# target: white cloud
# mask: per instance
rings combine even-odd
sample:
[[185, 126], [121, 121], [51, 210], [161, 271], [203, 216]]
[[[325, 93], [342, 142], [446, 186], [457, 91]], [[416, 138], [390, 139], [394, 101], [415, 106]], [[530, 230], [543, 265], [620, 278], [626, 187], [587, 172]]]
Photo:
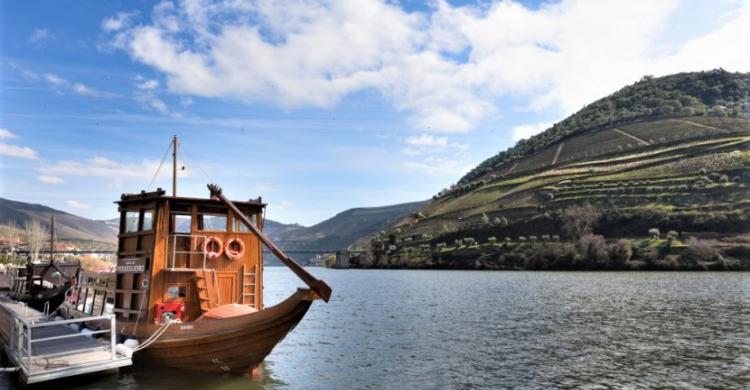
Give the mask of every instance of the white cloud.
[[370, 89], [380, 92], [397, 109], [410, 113], [413, 125], [428, 131], [466, 131], [506, 107], [498, 106], [505, 96], [511, 96], [526, 109], [558, 111], [565, 115], [647, 74], [660, 74], [724, 67], [730, 70], [750, 71], [750, 39], [750, 5], [725, 16], [718, 30], [685, 41], [675, 40], [665, 50], [659, 37], [667, 25], [691, 22], [672, 19], [678, 0], [616, 2], [593, 0], [571, 0], [544, 4], [533, 10], [513, 1], [499, 1], [473, 6], [455, 6], [436, 0], [430, 13], [406, 12], [398, 4], [372, 0], [301, 0], [293, 3], [268, 1], [250, 2], [232, 1], [183, 1], [178, 7], [169, 2], [155, 6], [149, 23], [115, 30], [113, 42], [136, 60], [165, 74], [169, 91], [184, 96], [233, 97], [249, 103], [276, 104], [283, 107], [332, 107], [349, 94]]
[[59, 177], [55, 176], [45, 175], [40, 175], [36, 178], [38, 178], [38, 180], [44, 183], [51, 184], [58, 184], [63, 183], [63, 179]]
[[442, 147], [446, 146], [448, 142], [446, 137], [436, 137], [432, 135], [428, 134], [422, 134], [418, 136], [413, 136], [406, 139], [404, 143], [415, 146], [425, 146]]
[[[46, 163], [37, 169], [41, 176], [46, 176], [62, 178], [70, 176], [87, 177], [95, 177], [106, 178], [116, 182], [125, 182], [129, 180], [150, 180], [159, 167], [159, 162], [151, 160], [143, 160], [137, 163], [128, 163], [115, 161], [104, 157], [95, 157], [82, 161], [60, 161], [53, 163]], [[168, 169], [160, 169], [158, 177], [166, 177], [171, 174]], [[188, 176], [187, 172], [182, 172], [181, 176]]]
[[168, 114], [171, 112], [165, 102], [152, 93], [143, 93], [141, 94], [136, 94], [135, 98], [141, 105], [145, 107], [156, 111], [162, 114]]
[[553, 125], [550, 123], [538, 123], [534, 124], [526, 124], [513, 127], [512, 132], [512, 137], [513, 141], [517, 141], [528, 138], [545, 130], [551, 127]]
[[153, 90], [159, 87], [159, 82], [156, 80], [147, 80], [140, 83], [137, 86], [138, 89], [147, 90]]
[[67, 202], [66, 200], [66, 205], [70, 208], [79, 210], [88, 209], [90, 206], [88, 204], [74, 200], [68, 200]]
[[68, 86], [70, 83], [66, 80], [54, 74], [50, 73], [45, 73], [44, 76], [45, 80], [54, 86]]
[[29, 42], [32, 43], [37, 44], [49, 39], [51, 39], [53, 36], [48, 29], [35, 29], [32, 33], [29, 38]]
[[14, 145], [6, 144], [0, 144], [0, 155], [19, 158], [30, 159], [37, 159], [38, 157], [36, 151], [28, 147], [23, 147]]
[[102, 21], [101, 26], [104, 31], [112, 32], [120, 30], [128, 25], [130, 21], [135, 14], [135, 12], [131, 13], [124, 12], [120, 12], [112, 17], [106, 18]]
[[55, 88], [69, 90], [79, 95], [94, 97], [110, 97], [115, 95], [110, 93], [98, 90], [79, 82], [71, 82], [64, 78], [52, 73], [45, 73], [43, 76], [46, 81]]
[[15, 134], [9, 130], [1, 128], [0, 129], [0, 139], [10, 139], [18, 137]]

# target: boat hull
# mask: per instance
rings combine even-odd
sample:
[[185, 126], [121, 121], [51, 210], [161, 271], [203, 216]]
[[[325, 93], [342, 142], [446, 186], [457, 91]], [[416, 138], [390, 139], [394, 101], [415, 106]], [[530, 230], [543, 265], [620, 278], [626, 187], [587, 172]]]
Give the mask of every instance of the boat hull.
[[[140, 362], [184, 370], [219, 373], [229, 372], [236, 373], [248, 373], [260, 364], [273, 349], [302, 319], [317, 295], [309, 289], [300, 289], [283, 302], [275, 306], [257, 312], [230, 318], [218, 319], [208, 319], [187, 323], [177, 323], [170, 325], [166, 332], [148, 347], [134, 355], [136, 363]], [[153, 324], [143, 325], [126, 324], [119, 333], [126, 335], [134, 334], [142, 343], [162, 326]]]

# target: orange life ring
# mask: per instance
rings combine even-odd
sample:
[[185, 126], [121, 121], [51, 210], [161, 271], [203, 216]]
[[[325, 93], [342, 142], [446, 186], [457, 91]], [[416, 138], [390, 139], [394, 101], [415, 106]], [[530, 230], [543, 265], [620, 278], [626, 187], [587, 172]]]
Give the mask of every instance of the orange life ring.
[[[237, 238], [228, 239], [224, 245], [224, 251], [227, 256], [228, 257], [233, 260], [237, 260], [241, 258], [244, 254], [245, 250], [245, 245], [243, 241]], [[239, 247], [239, 249], [236, 249], [232, 246], [236, 243]]]
[[221, 240], [218, 237], [213, 236], [206, 238], [202, 248], [204, 253], [209, 260], [214, 260], [220, 257], [224, 250], [224, 246]]

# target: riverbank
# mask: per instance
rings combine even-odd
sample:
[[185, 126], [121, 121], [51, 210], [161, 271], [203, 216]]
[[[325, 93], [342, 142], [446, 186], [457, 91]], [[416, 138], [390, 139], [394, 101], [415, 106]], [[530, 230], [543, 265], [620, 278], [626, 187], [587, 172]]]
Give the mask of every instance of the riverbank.
[[750, 243], [745, 236], [722, 240], [689, 238], [683, 241], [676, 233], [670, 232], [666, 238], [616, 239], [608, 240], [601, 236], [588, 234], [573, 242], [559, 242], [559, 238], [546, 236], [540, 237], [533, 236], [514, 239], [506, 238], [500, 242], [493, 236], [481, 244], [471, 237], [455, 240], [452, 246], [442, 245], [433, 246], [426, 244], [411, 247], [406, 250], [373, 252], [352, 260], [351, 266], [357, 268], [439, 269], [495, 270], [644, 270], [664, 271], [668, 270], [691, 271], [727, 271], [750, 270]]

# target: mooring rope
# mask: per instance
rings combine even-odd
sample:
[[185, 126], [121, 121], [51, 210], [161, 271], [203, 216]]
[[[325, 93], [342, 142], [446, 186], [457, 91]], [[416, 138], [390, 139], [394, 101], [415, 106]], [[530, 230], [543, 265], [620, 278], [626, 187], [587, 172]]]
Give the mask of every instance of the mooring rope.
[[133, 349], [133, 352], [136, 352], [146, 348], [152, 344], [160, 338], [166, 331], [170, 325], [177, 321], [169, 321], [164, 324], [146, 340], [141, 344], [137, 347]]

